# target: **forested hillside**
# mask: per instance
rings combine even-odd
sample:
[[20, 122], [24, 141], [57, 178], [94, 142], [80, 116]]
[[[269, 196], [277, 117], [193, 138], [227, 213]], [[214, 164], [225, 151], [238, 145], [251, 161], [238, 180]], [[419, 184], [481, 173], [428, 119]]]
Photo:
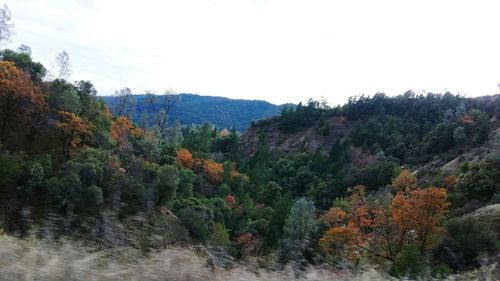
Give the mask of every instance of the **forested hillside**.
[[[64, 79], [46, 79], [44, 66], [34, 61], [27, 52], [3, 50], [0, 65], [0, 224], [2, 234], [22, 239], [28, 237], [53, 241], [79, 241], [107, 249], [120, 246], [151, 256], [170, 246], [185, 247], [196, 245], [208, 252], [209, 266], [226, 268], [238, 261], [245, 261], [274, 271], [291, 265], [297, 277], [314, 267], [334, 272], [360, 272], [373, 267], [383, 276], [407, 277], [432, 276], [437, 278], [490, 265], [494, 275], [499, 252], [500, 164], [500, 97], [466, 98], [449, 93], [420, 95], [410, 92], [392, 98], [382, 94], [352, 98], [344, 105], [332, 108], [323, 102], [310, 101], [304, 105], [283, 108], [279, 116], [255, 122], [242, 137], [232, 131], [203, 122], [206, 111], [230, 112], [237, 121], [253, 117], [245, 112], [256, 111], [249, 103], [240, 103], [245, 109], [216, 109], [211, 103], [193, 104], [199, 98], [182, 94], [177, 105], [196, 108], [195, 126], [168, 121], [176, 118], [171, 95], [139, 96], [148, 100], [150, 118], [143, 122], [130, 110], [126, 99], [111, 111], [89, 81], [70, 82]], [[209, 251], [217, 247], [217, 256]]]
[[[249, 126], [252, 121], [274, 116], [279, 115], [282, 106], [278, 106], [265, 101], [251, 100], [237, 100], [221, 97], [203, 96], [191, 94], [177, 94], [173, 96], [172, 104], [168, 111], [169, 121], [173, 123], [177, 121], [184, 125], [203, 124], [208, 122], [219, 128], [235, 129], [239, 132], [245, 131]], [[132, 120], [137, 123], [141, 123], [154, 124], [153, 119], [155, 108], [151, 106], [151, 100], [148, 95], [128, 95], [127, 90], [121, 90], [114, 96], [104, 96], [103, 99], [114, 114], [117, 113], [120, 102], [123, 106], [123, 99], [127, 99], [126, 104], [127, 108], [125, 109], [130, 115]]]

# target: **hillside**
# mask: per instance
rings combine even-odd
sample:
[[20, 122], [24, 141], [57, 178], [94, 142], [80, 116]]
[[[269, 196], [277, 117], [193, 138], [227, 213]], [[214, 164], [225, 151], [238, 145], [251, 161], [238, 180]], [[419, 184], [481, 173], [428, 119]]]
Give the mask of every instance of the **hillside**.
[[[172, 122], [176, 120], [185, 125], [211, 123], [216, 127], [230, 129], [234, 128], [238, 131], [242, 132], [247, 129], [252, 121], [274, 116], [279, 115], [282, 106], [272, 104], [266, 101], [252, 100], [232, 99], [221, 97], [207, 96], [203, 96], [191, 94], [179, 94], [179, 98], [171, 109], [169, 114], [169, 118]], [[132, 115], [132, 121], [139, 123], [144, 113], [148, 114], [151, 119], [151, 117], [145, 104], [145, 95], [132, 95], [132, 101], [134, 108]], [[110, 108], [114, 108], [114, 96], [104, 96], [103, 98]]]
[[[69, 82], [63, 79], [44, 79], [43, 65], [32, 61], [29, 54], [4, 50], [0, 65], [0, 207], [0, 239], [1, 247], [0, 273], [12, 281], [27, 275], [79, 276], [87, 266], [98, 271], [97, 276], [135, 271], [138, 279], [158, 279], [149, 271], [172, 253], [182, 261], [182, 269], [173, 269], [184, 275], [192, 265], [210, 280], [211, 273], [231, 276], [232, 268], [254, 280], [253, 272], [275, 272], [278, 280], [291, 272], [298, 278], [318, 274], [316, 279], [340, 274], [352, 280], [359, 271], [383, 280], [389, 275], [397, 278], [444, 278], [466, 271], [476, 275], [495, 270], [500, 252], [498, 206], [500, 202], [500, 95], [467, 98], [449, 93], [418, 95], [411, 92], [392, 97], [379, 93], [371, 97], [353, 97], [344, 105], [331, 108], [317, 101], [282, 108], [279, 116], [258, 120], [242, 135], [209, 124], [177, 126], [159, 109], [153, 115], [157, 126], [143, 126], [130, 119], [134, 115], [123, 107], [110, 110], [89, 81]], [[188, 100], [193, 113], [208, 111], [246, 114], [259, 102], [249, 102], [248, 111], [221, 109], [220, 102], [194, 103], [201, 97], [182, 95], [178, 107]], [[36, 261], [42, 270], [23, 267], [25, 261]], [[224, 108], [244, 102], [224, 99]], [[166, 107], [162, 100], [155, 100], [150, 107]], [[109, 264], [98, 257], [114, 257]], [[134, 97], [138, 106], [142, 97]]]
[[[500, 148], [500, 95], [474, 98], [467, 98], [450, 95], [431, 95], [409, 98], [402, 96], [396, 97], [376, 96], [372, 99], [361, 98], [341, 107], [331, 108], [319, 108], [316, 104], [301, 106], [307, 112], [298, 117], [293, 110], [289, 116], [279, 116], [254, 122], [242, 136], [242, 142], [245, 146], [247, 153], [254, 153], [263, 135], [270, 150], [286, 152], [306, 151], [313, 154], [319, 151], [324, 154], [329, 154], [336, 142], [349, 141], [352, 151], [361, 150], [368, 155], [383, 152], [387, 156], [397, 157], [403, 164], [418, 165], [439, 161], [445, 170], [450, 171], [457, 168], [461, 162], [468, 161], [473, 163], [481, 161], [486, 155], [494, 155]], [[466, 111], [474, 112], [478, 114], [483, 111], [488, 114], [481, 117], [489, 119], [483, 129], [473, 121]], [[458, 135], [452, 136], [457, 127], [467, 128], [465, 138], [461, 141]], [[482, 140], [477, 139], [479, 130], [485, 130], [489, 133], [483, 132]], [[415, 149], [414, 155], [409, 155], [407, 149]], [[424, 113], [418, 113], [420, 107]], [[413, 157], [418, 153], [422, 157]], [[426, 145], [425, 141], [434, 142]], [[400, 147], [394, 150], [393, 145]], [[470, 125], [476, 125], [475, 129]]]

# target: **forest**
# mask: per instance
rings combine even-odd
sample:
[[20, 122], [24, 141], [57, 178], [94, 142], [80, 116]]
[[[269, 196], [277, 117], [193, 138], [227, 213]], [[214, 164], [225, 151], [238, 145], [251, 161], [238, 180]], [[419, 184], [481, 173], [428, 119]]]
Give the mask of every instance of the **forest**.
[[[147, 254], [172, 245], [216, 247], [235, 260], [254, 260], [262, 267], [277, 268], [291, 264], [300, 271], [312, 266], [320, 266], [333, 271], [343, 269], [355, 270], [369, 266], [392, 276], [417, 278], [423, 276], [439, 278], [481, 267], [485, 260], [498, 261], [500, 215], [487, 222], [474, 214], [480, 208], [497, 207], [500, 202], [500, 137], [499, 133], [500, 99], [498, 95], [480, 98], [469, 98], [452, 94], [416, 94], [410, 91], [393, 98], [377, 92], [374, 96], [352, 97], [345, 105], [330, 107], [326, 102], [310, 100], [306, 103], [284, 107], [280, 115], [251, 123], [255, 141], [231, 128], [218, 128], [209, 123], [185, 125], [169, 120], [169, 111], [177, 96], [171, 93], [145, 95], [142, 102], [147, 111], [148, 122], [133, 122], [134, 111], [130, 93], [118, 91], [109, 106], [98, 95], [91, 81], [69, 81], [62, 67], [58, 77], [47, 78], [45, 66], [32, 60], [29, 49], [1, 50], [0, 75], [0, 223], [2, 235], [24, 238], [84, 240], [104, 248], [127, 245]], [[279, 136], [282, 144], [293, 134], [308, 138], [304, 130], [328, 144], [312, 151], [305, 146], [280, 150], [269, 137], [271, 133]], [[457, 162], [446, 169], [440, 168], [453, 161]], [[472, 150], [477, 158], [466, 157]], [[345, 129], [337, 130], [339, 124]]]
[[[245, 131], [252, 121], [280, 114], [281, 106], [272, 104], [265, 101], [253, 100], [237, 100], [221, 97], [203, 96], [192, 94], [178, 94], [171, 90], [166, 90], [166, 94], [174, 94], [175, 98], [172, 103], [168, 111], [169, 122], [178, 122], [184, 125], [203, 124], [208, 122], [219, 128], [234, 128], [240, 133]], [[113, 96], [103, 96], [104, 100], [114, 115], [119, 113], [114, 111], [120, 108], [115, 106], [123, 95], [130, 95], [129, 103], [127, 104], [125, 109], [130, 110], [130, 116], [131, 120], [138, 124], [142, 124], [149, 127], [154, 122], [153, 115], [148, 113], [155, 110], [151, 105], [151, 95], [156, 93], [150, 92], [143, 94], [134, 94], [127, 88], [119, 90]]]

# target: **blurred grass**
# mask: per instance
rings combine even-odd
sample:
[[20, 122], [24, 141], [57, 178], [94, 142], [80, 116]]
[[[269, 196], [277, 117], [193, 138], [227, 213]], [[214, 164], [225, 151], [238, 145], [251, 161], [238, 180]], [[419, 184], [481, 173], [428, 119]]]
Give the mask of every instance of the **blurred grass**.
[[[391, 278], [372, 269], [366, 269], [356, 274], [348, 271], [333, 271], [325, 269], [312, 268], [307, 271], [299, 273], [289, 266], [279, 271], [266, 271], [257, 269], [253, 267], [239, 264], [228, 268], [218, 266], [198, 250], [192, 247], [170, 247], [147, 254], [130, 247], [116, 247], [98, 250], [88, 246], [83, 246], [81, 242], [62, 239], [47, 241], [34, 238], [22, 239], [6, 235], [0, 235], [0, 280], [38, 280], [90, 280], [191, 280], [195, 281], [224, 280], [327, 280], [390, 280]], [[450, 280], [498, 280], [498, 268], [495, 264], [463, 275], [447, 277]]]

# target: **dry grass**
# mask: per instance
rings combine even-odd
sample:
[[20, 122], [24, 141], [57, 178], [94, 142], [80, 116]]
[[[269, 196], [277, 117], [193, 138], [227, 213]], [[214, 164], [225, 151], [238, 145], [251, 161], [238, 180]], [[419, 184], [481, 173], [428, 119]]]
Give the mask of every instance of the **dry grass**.
[[[347, 271], [333, 271], [321, 269], [311, 269], [297, 276], [295, 271], [290, 267], [274, 272], [251, 270], [251, 267], [239, 265], [229, 269], [209, 265], [207, 258], [200, 254], [195, 249], [175, 247], [165, 249], [146, 256], [130, 247], [101, 250], [94, 250], [76, 243], [62, 240], [57, 242], [34, 239], [20, 239], [4, 235], [0, 239], [0, 280], [90, 280], [201, 280], [205, 281], [214, 280], [335, 280], [389, 280], [388, 277], [372, 269], [366, 270], [358, 274], [354, 274]], [[497, 267], [489, 267], [476, 274], [450, 277], [450, 280], [498, 280], [493, 277]]]

